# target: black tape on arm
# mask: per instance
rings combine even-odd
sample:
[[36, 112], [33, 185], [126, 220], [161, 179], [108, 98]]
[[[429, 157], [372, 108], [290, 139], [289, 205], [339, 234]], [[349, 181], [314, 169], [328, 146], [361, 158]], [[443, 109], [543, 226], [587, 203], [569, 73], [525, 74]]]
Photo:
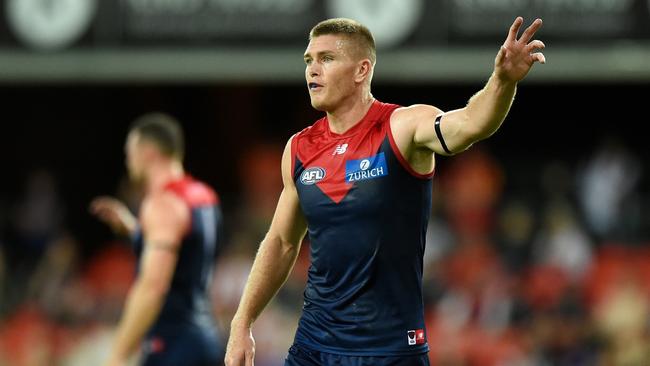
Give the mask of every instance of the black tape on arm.
[[435, 119], [435, 128], [436, 134], [441, 144], [441, 145], [446, 153], [451, 155], [452, 153], [448, 148], [445, 142], [441, 132], [440, 126], [440, 122], [443, 115], [444, 114], [439, 114]]

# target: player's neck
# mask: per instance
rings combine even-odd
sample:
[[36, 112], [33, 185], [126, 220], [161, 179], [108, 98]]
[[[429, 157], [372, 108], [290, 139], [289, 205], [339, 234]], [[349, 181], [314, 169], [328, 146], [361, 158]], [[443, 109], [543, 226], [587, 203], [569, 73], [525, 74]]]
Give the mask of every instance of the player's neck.
[[362, 120], [374, 102], [374, 98], [371, 93], [367, 92], [361, 97], [356, 97], [342, 103], [336, 110], [328, 111], [327, 116], [330, 130], [337, 134], [342, 134], [344, 133]]
[[152, 164], [149, 169], [147, 182], [146, 185], [147, 193], [157, 192], [163, 189], [170, 182], [182, 178], [185, 173], [182, 164], [175, 160], [169, 160], [167, 161], [162, 161], [156, 164]]

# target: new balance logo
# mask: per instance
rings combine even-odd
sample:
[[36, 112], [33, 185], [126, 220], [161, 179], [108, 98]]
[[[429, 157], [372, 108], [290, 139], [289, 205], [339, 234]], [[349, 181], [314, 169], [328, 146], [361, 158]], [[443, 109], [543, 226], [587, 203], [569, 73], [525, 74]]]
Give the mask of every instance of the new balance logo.
[[343, 143], [345, 144], [341, 144], [337, 145], [332, 155], [341, 155], [345, 153], [347, 149], [348, 145], [347, 143]]

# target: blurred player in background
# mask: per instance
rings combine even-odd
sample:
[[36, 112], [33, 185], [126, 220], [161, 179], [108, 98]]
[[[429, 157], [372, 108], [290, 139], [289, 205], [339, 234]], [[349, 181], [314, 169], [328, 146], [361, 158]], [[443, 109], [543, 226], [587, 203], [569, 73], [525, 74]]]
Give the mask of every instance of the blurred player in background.
[[325, 117], [292, 137], [286, 145], [281, 167], [284, 185], [269, 232], [261, 244], [237, 312], [232, 322], [226, 357], [228, 366], [252, 365], [255, 349], [251, 329], [253, 323], [286, 279], [294, 264], [304, 235], [309, 232], [312, 261], [304, 294], [303, 312], [293, 344], [284, 365], [316, 366], [327, 365], [428, 365], [426, 333], [423, 311], [422, 272], [426, 227], [430, 213], [434, 154], [451, 155], [465, 150], [475, 142], [490, 136], [498, 129], [509, 111], [518, 83], [526, 76], [535, 62], [545, 62], [542, 41], [531, 39], [542, 23], [539, 18], [518, 37], [524, 19], [517, 17], [496, 56], [493, 72], [484, 88], [471, 98], [464, 108], [446, 112], [429, 105], [398, 106], [377, 101], [371, 94], [371, 82], [376, 56], [373, 36], [365, 26], [348, 19], [332, 19], [321, 22], [312, 29], [304, 57], [306, 82], [313, 107], [326, 113]]
[[133, 182], [143, 184], [145, 195], [138, 218], [134, 217], [123, 203], [111, 197], [99, 197], [92, 201], [89, 209], [116, 232], [129, 234], [132, 239], [139, 262], [136, 279], [127, 298], [122, 317], [119, 323], [107, 366], [123, 366], [141, 345], [142, 364], [148, 366], [179, 365], [195, 366], [202, 365], [217, 365], [223, 363], [223, 350], [211, 311], [208, 290], [220, 238], [221, 214], [218, 198], [214, 191], [205, 184], [195, 180], [186, 174], [183, 167], [184, 140], [181, 128], [173, 118], [164, 114], [154, 113], [143, 116], [134, 122], [128, 135], [125, 148], [129, 176]]

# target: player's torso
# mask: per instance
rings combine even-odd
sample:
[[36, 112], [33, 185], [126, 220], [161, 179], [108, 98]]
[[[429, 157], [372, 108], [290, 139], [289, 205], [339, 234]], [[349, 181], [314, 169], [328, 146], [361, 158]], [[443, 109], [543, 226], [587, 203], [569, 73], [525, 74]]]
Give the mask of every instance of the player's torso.
[[294, 137], [292, 143], [294, 181], [298, 192], [301, 208], [307, 220], [312, 259], [305, 296], [304, 314], [296, 338], [298, 342], [327, 351], [355, 354], [405, 354], [426, 351], [426, 345], [422, 338], [413, 344], [409, 344], [408, 332], [423, 330], [421, 287], [421, 270], [425, 231], [430, 209], [431, 176], [416, 177], [407, 171], [406, 164], [394, 143], [390, 130], [390, 116], [397, 106], [375, 102], [364, 119], [343, 135], [335, 135], [328, 129], [326, 120], [322, 120]]
[[[179, 249], [178, 258], [171, 285], [162, 310], [153, 330], [157, 328], [171, 328], [187, 326], [213, 327], [210, 304], [207, 291], [212, 274], [217, 250], [218, 237], [222, 218], [217, 196], [212, 190], [205, 185], [190, 178], [185, 178], [167, 185], [166, 189], [175, 194], [187, 204], [191, 213], [191, 223], [184, 237]], [[139, 232], [134, 243], [137, 256], [141, 256], [144, 244], [141, 231]]]

